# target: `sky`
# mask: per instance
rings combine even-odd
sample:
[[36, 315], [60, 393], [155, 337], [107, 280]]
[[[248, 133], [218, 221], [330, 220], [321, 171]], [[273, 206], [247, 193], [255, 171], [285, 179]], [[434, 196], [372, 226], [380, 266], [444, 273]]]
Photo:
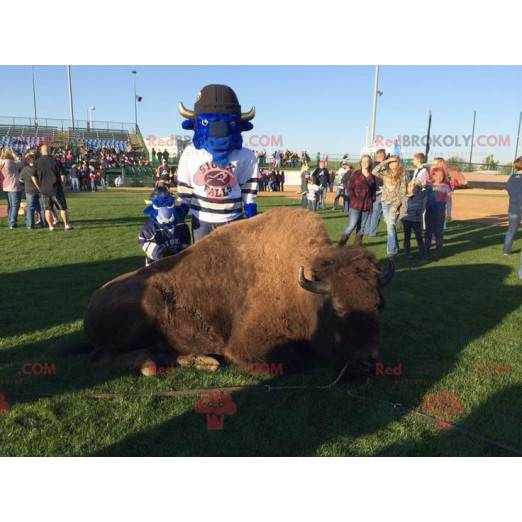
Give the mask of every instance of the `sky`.
[[[257, 110], [253, 131], [246, 133], [246, 141], [252, 146], [274, 139], [283, 148], [333, 154], [360, 154], [370, 120], [375, 66], [137, 66], [137, 93], [144, 98], [138, 106], [138, 122], [143, 136], [165, 137], [173, 134], [186, 135], [176, 108], [180, 99], [189, 108], [193, 107], [197, 92], [208, 83], [226, 83], [236, 91], [244, 112], [255, 104]], [[475, 147], [474, 158], [478, 160], [489, 153], [503, 161], [513, 161], [519, 114], [522, 109], [522, 66], [381, 66], [379, 89], [383, 92], [378, 103], [376, 135], [392, 140], [399, 136], [425, 135], [429, 110], [433, 113], [432, 135], [445, 136], [447, 145], [434, 145], [431, 152], [437, 155], [469, 157], [469, 148], [462, 137], [458, 145], [451, 136], [471, 135], [473, 111], [477, 111], [476, 136], [485, 136]], [[132, 66], [72, 66], [72, 78], [75, 118], [86, 119], [88, 106], [96, 106], [95, 120], [134, 122]], [[0, 66], [0, 115], [30, 117], [34, 114], [31, 66]], [[38, 118], [69, 118], [66, 66], [35, 66]], [[418, 149], [404, 147], [405, 152]]]

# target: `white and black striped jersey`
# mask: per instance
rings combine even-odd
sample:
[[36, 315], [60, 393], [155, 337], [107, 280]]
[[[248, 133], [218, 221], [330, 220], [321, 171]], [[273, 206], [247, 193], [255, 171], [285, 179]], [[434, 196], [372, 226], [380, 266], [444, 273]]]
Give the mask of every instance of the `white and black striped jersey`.
[[229, 164], [223, 168], [216, 165], [212, 160], [212, 155], [203, 149], [198, 150], [191, 144], [184, 151], [180, 159], [178, 169], [178, 195], [184, 204], [190, 207], [192, 215], [202, 222], [213, 223], [223, 223], [237, 219], [242, 215], [243, 205], [255, 202], [257, 193], [258, 171], [257, 160], [253, 151], [247, 148], [231, 151]]

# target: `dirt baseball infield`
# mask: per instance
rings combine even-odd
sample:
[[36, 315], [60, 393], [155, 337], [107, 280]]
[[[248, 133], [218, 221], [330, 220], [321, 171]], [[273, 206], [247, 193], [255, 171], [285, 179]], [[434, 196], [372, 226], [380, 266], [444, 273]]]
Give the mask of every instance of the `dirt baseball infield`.
[[[468, 189], [458, 189], [453, 192], [452, 219], [456, 220], [473, 221], [490, 224], [507, 224], [508, 195], [506, 191], [502, 190]], [[261, 192], [260, 195], [267, 196], [280, 196], [289, 197], [293, 199], [300, 199], [301, 197], [297, 192], [297, 187], [285, 187], [285, 192]], [[328, 191], [327, 198], [327, 203], [329, 208], [333, 207], [334, 193]]]

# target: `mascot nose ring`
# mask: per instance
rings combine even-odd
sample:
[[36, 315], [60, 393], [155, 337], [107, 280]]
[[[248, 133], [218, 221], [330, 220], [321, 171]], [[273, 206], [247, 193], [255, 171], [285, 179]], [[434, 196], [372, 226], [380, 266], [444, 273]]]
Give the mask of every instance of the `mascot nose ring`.
[[209, 130], [209, 135], [212, 137], [225, 137], [229, 135], [228, 123], [224, 121], [214, 121], [210, 123]]

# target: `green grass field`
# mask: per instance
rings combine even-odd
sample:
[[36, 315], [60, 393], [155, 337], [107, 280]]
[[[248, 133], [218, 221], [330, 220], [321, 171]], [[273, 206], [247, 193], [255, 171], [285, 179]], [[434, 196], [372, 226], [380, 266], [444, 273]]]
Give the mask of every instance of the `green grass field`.
[[[90, 295], [100, 285], [119, 274], [141, 267], [144, 260], [137, 244], [145, 192], [112, 192], [107, 193], [68, 195], [75, 231], [47, 230], [6, 229], [6, 218], [0, 219], [1, 268], [0, 335], [0, 389], [11, 409], [0, 417], [0, 456], [226, 455], [231, 456], [392, 456], [421, 455], [506, 456], [512, 453], [453, 430], [445, 430], [403, 408], [395, 408], [389, 403], [398, 403], [419, 410], [437, 394], [449, 392], [457, 402], [450, 411], [452, 420], [466, 429], [522, 451], [522, 282], [516, 277], [521, 242], [518, 238], [513, 257], [502, 257], [503, 227], [452, 221], [447, 232], [444, 259], [424, 265], [408, 264], [400, 257], [394, 281], [385, 289], [381, 349], [386, 367], [399, 367], [400, 375], [378, 375], [368, 382], [343, 385], [327, 390], [279, 390], [267, 392], [255, 387], [232, 394], [238, 412], [225, 418], [223, 431], [207, 430], [205, 415], [194, 413], [195, 397], [171, 398], [153, 396], [154, 391], [266, 383], [281, 385], [322, 385], [335, 380], [336, 372], [328, 368], [317, 368], [302, 375], [249, 377], [229, 367], [211, 374], [178, 368], [167, 376], [147, 378], [121, 370], [102, 370], [90, 368], [86, 354], [66, 355], [68, 351], [85, 344], [81, 321]], [[321, 215], [332, 237], [338, 237], [347, 219], [339, 212], [323, 211]], [[381, 223], [381, 234], [367, 243], [380, 260], [385, 257], [385, 239]], [[261, 211], [277, 205], [297, 205], [291, 199], [259, 197]], [[94, 391], [127, 392], [126, 398], [92, 399], [83, 394]]]

